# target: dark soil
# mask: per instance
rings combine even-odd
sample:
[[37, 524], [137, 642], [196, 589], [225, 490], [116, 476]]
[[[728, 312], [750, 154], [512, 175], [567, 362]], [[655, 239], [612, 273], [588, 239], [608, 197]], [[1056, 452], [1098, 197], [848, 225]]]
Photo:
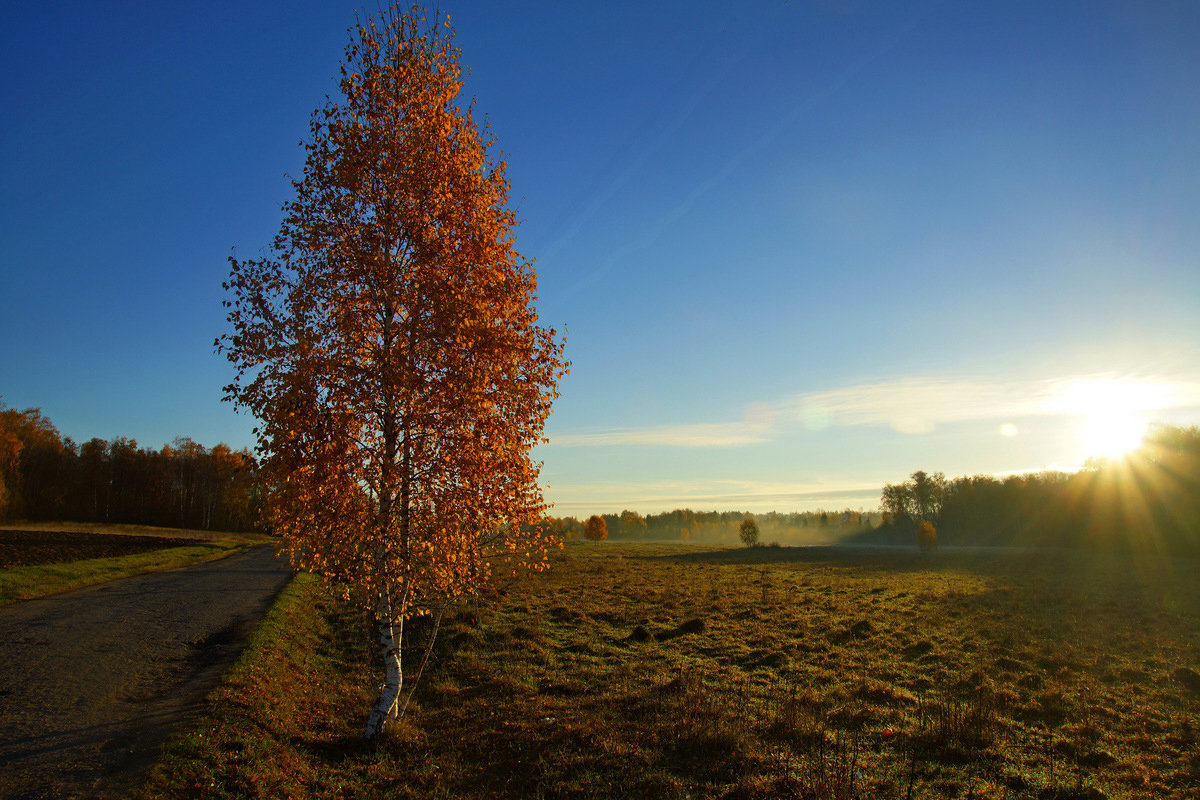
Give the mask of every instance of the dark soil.
[[177, 538], [154, 536], [76, 532], [63, 532], [0, 530], [0, 569], [43, 564], [64, 563], [87, 559], [123, 556], [179, 546], [186, 543]]

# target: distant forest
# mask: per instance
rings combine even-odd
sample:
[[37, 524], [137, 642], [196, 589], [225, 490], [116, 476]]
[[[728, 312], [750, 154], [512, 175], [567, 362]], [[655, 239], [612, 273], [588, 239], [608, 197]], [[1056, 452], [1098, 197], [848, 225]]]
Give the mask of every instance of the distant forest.
[[245, 531], [254, 529], [258, 520], [259, 491], [255, 458], [248, 450], [235, 451], [221, 443], [209, 449], [187, 438], [180, 438], [158, 450], [142, 448], [133, 440], [118, 437], [110, 442], [96, 438], [80, 444], [61, 436], [53, 424], [36, 409], [18, 411], [0, 406], [0, 520], [15, 519], [121, 523], [208, 530]]

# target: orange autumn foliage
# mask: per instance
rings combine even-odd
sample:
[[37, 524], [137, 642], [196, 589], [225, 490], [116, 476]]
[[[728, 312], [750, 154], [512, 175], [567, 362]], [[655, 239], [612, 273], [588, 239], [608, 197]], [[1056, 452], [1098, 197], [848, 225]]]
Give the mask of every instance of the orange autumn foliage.
[[478, 590], [493, 577], [544, 569], [550, 539], [540, 532], [545, 505], [530, 452], [538, 442], [567, 363], [557, 333], [538, 324], [533, 266], [515, 250], [505, 162], [493, 159], [494, 141], [457, 102], [462, 77], [449, 23], [428, 25], [416, 12], [392, 12], [353, 29], [341, 73], [341, 95], [313, 114], [303, 178], [292, 181], [297, 196], [284, 207], [286, 217], [266, 257], [230, 261], [228, 319], [232, 330], [217, 342], [238, 371], [225, 396], [260, 419], [257, 434], [269, 521], [294, 565], [322, 576], [376, 607], [384, 626]]
[[584, 534], [587, 539], [593, 541], [601, 541], [608, 538], [607, 524], [603, 517], [597, 515], [593, 515], [588, 518], [585, 524]]
[[928, 551], [937, 548], [937, 536], [935, 527], [929, 520], [921, 520], [917, 528], [916, 535], [918, 545], [922, 551]]

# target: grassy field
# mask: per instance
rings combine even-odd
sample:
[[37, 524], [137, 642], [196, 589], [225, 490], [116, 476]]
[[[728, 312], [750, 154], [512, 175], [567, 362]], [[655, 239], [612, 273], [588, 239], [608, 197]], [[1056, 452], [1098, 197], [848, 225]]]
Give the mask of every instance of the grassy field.
[[779, 548], [734, 549], [601, 543], [569, 545], [549, 573], [514, 588], [497, 607], [463, 609], [443, 626], [435, 659], [408, 715], [376, 750], [358, 739], [377, 676], [364, 618], [328, 596], [316, 581], [299, 579], [284, 594], [194, 732], [172, 746], [140, 796], [381, 798], [618, 797], [661, 798], [1193, 798], [1200, 795], [1200, 587], [1193, 563], [1106, 558], [1082, 553], [941, 553]]
[[34, 563], [0, 569], [0, 606], [80, 588], [110, 580], [161, 570], [176, 568], [224, 557], [251, 545], [270, 542], [269, 538], [261, 535], [182, 530], [139, 526], [63, 523], [27, 523], [0, 524], [0, 530], [43, 531], [51, 540], [56, 533], [77, 532], [170, 538], [179, 540], [179, 546], [123, 555], [67, 561], [63, 563]]

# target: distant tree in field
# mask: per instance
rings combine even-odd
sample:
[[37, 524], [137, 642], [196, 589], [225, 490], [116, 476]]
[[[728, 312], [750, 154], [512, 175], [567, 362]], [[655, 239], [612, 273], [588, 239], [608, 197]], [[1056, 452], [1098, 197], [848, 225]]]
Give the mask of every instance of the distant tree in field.
[[401, 643], [404, 621], [417, 613], [439, 616], [451, 599], [478, 592], [492, 579], [545, 568], [548, 539], [539, 528], [546, 508], [530, 452], [538, 443], [566, 363], [555, 331], [537, 325], [534, 268], [515, 251], [505, 163], [492, 159], [493, 140], [456, 101], [463, 81], [449, 20], [427, 24], [416, 9], [407, 13], [392, 8], [351, 30], [337, 96], [313, 114], [303, 177], [292, 182], [297, 196], [285, 206], [285, 220], [265, 257], [230, 261], [228, 320], [232, 330], [217, 341], [238, 372], [225, 397], [256, 415], [267, 518], [294, 565], [320, 575], [374, 610], [384, 678], [367, 722], [365, 736], [377, 738], [389, 718], [403, 712]]
[[935, 527], [929, 520], [921, 520], [917, 527], [916, 537], [918, 545], [922, 552], [927, 552], [937, 547], [937, 536]]
[[752, 515], [746, 515], [740, 524], [739, 531], [739, 535], [742, 542], [745, 546], [751, 547], [757, 544], [759, 536], [759, 531], [756, 521]]
[[608, 535], [607, 525], [604, 518], [598, 515], [591, 515], [585, 523], [584, 535], [588, 540], [597, 541], [605, 540]]

